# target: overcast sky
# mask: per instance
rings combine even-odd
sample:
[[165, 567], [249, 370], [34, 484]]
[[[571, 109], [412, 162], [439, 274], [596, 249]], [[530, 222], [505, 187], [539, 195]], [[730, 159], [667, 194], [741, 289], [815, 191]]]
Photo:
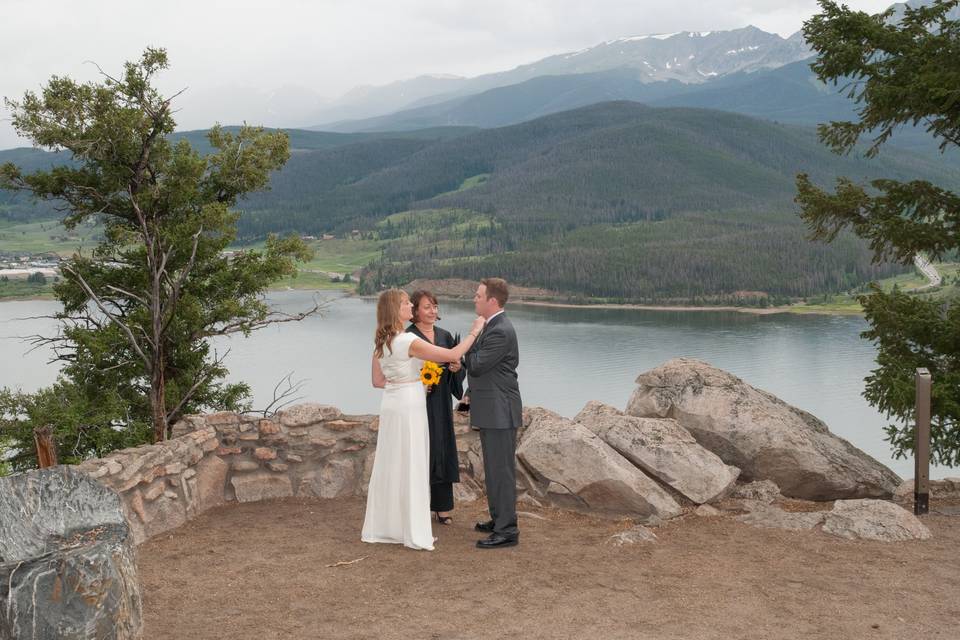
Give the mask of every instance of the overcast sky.
[[[38, 90], [51, 75], [68, 75], [77, 79], [93, 79], [97, 71], [84, 61], [93, 60], [109, 72], [119, 72], [123, 61], [137, 58], [145, 46], [166, 47], [172, 65], [158, 84], [169, 92], [187, 87], [177, 119], [182, 128], [202, 128], [215, 122], [234, 123], [245, 117], [244, 103], [282, 89], [290, 100], [318, 105], [358, 85], [377, 85], [430, 73], [469, 76], [509, 69], [553, 54], [576, 50], [621, 36], [686, 31], [726, 30], [751, 25], [787, 36], [800, 29], [803, 21], [819, 10], [814, 0], [434, 0], [261, 0], [174, 0], [143, 2], [139, 0], [0, 0], [0, 95], [17, 99], [27, 90]], [[26, 145], [13, 132], [6, 109], [0, 110], [0, 149]], [[890, 0], [850, 0], [847, 6], [874, 13], [890, 5]], [[257, 122], [277, 126], [311, 125], [315, 122]], [[250, 107], [253, 121], [270, 118]]]

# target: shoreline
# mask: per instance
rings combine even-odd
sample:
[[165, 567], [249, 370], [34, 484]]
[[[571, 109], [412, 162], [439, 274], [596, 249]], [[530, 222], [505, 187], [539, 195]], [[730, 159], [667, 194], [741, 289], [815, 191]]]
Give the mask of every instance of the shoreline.
[[[741, 307], [726, 305], [711, 306], [659, 305], [650, 305], [630, 303], [586, 303], [580, 304], [547, 300], [528, 300], [521, 298], [510, 301], [510, 305], [552, 308], [596, 310], [631, 310], [673, 312], [735, 312], [761, 316], [788, 313], [803, 315], [807, 314], [841, 316], [862, 316], [862, 309], [828, 309], [798, 305], [761, 308], [755, 307]], [[359, 295], [352, 291], [339, 288], [317, 289], [310, 287], [302, 288], [286, 286], [266, 289], [268, 293], [314, 290], [320, 292], [338, 291], [349, 297], [357, 297], [367, 299], [376, 299], [374, 295]], [[55, 296], [49, 295], [15, 296], [0, 298], [0, 302], [55, 300]], [[471, 299], [465, 297], [445, 296], [450, 300], [467, 302]]]
[[722, 306], [647, 305], [627, 303], [620, 304], [608, 303], [595, 303], [577, 304], [548, 301], [522, 300], [512, 301], [509, 304], [558, 308], [609, 309], [614, 310], [618, 309], [683, 312], [693, 311], [698, 312], [720, 311], [745, 313], [755, 315], [771, 315], [784, 313], [830, 315], [862, 315], [862, 311], [858, 309], [845, 310], [837, 309], [824, 309], [794, 305], [762, 308], [752, 307]]
[[[763, 308], [727, 306], [648, 305], [629, 303], [588, 303], [580, 304], [542, 300], [526, 300], [522, 299], [510, 300], [508, 304], [514, 306], [534, 306], [552, 308], [599, 310], [634, 310], [676, 312], [708, 312], [713, 311], [736, 312], [754, 315], [771, 315], [787, 313], [805, 315], [862, 316], [862, 309], [827, 309], [795, 305]], [[348, 292], [347, 296], [371, 300], [376, 299], [377, 295], [359, 294]], [[470, 302], [469, 298], [447, 295], [444, 299], [460, 302]]]

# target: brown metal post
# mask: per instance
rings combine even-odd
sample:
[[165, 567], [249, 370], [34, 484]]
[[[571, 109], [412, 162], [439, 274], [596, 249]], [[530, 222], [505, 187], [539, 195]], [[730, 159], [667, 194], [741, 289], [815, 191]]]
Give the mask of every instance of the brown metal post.
[[928, 370], [924, 368], [917, 368], [916, 373], [916, 421], [914, 450], [915, 454], [914, 493], [914, 515], [921, 515], [929, 512], [929, 469], [930, 447], [931, 397], [931, 376]]
[[52, 435], [53, 431], [51, 425], [34, 428], [34, 435], [39, 468], [45, 468], [57, 465], [57, 454], [55, 444]]

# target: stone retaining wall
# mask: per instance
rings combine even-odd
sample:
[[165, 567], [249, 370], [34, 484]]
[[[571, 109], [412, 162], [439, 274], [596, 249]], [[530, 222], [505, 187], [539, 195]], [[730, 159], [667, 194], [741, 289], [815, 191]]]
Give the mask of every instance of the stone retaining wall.
[[[332, 405], [302, 404], [283, 411], [270, 418], [226, 412], [186, 417], [173, 427], [173, 438], [165, 442], [117, 451], [104, 458], [85, 461], [77, 467], [120, 494], [125, 514], [137, 544], [181, 525], [209, 509], [232, 501], [245, 502], [294, 496], [330, 498], [365, 495], [372, 467], [379, 420], [375, 415], [346, 415]], [[482, 496], [482, 463], [478, 437], [458, 415], [456, 428], [461, 461], [461, 484], [455, 485], [457, 501], [470, 501]], [[473, 470], [480, 469], [479, 479]]]

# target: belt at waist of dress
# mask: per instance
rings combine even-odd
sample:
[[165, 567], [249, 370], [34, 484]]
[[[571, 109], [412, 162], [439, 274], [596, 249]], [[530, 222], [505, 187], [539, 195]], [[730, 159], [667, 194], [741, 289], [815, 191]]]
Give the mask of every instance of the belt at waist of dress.
[[415, 384], [421, 384], [423, 383], [419, 380], [405, 381], [387, 381], [384, 388], [405, 386]]

